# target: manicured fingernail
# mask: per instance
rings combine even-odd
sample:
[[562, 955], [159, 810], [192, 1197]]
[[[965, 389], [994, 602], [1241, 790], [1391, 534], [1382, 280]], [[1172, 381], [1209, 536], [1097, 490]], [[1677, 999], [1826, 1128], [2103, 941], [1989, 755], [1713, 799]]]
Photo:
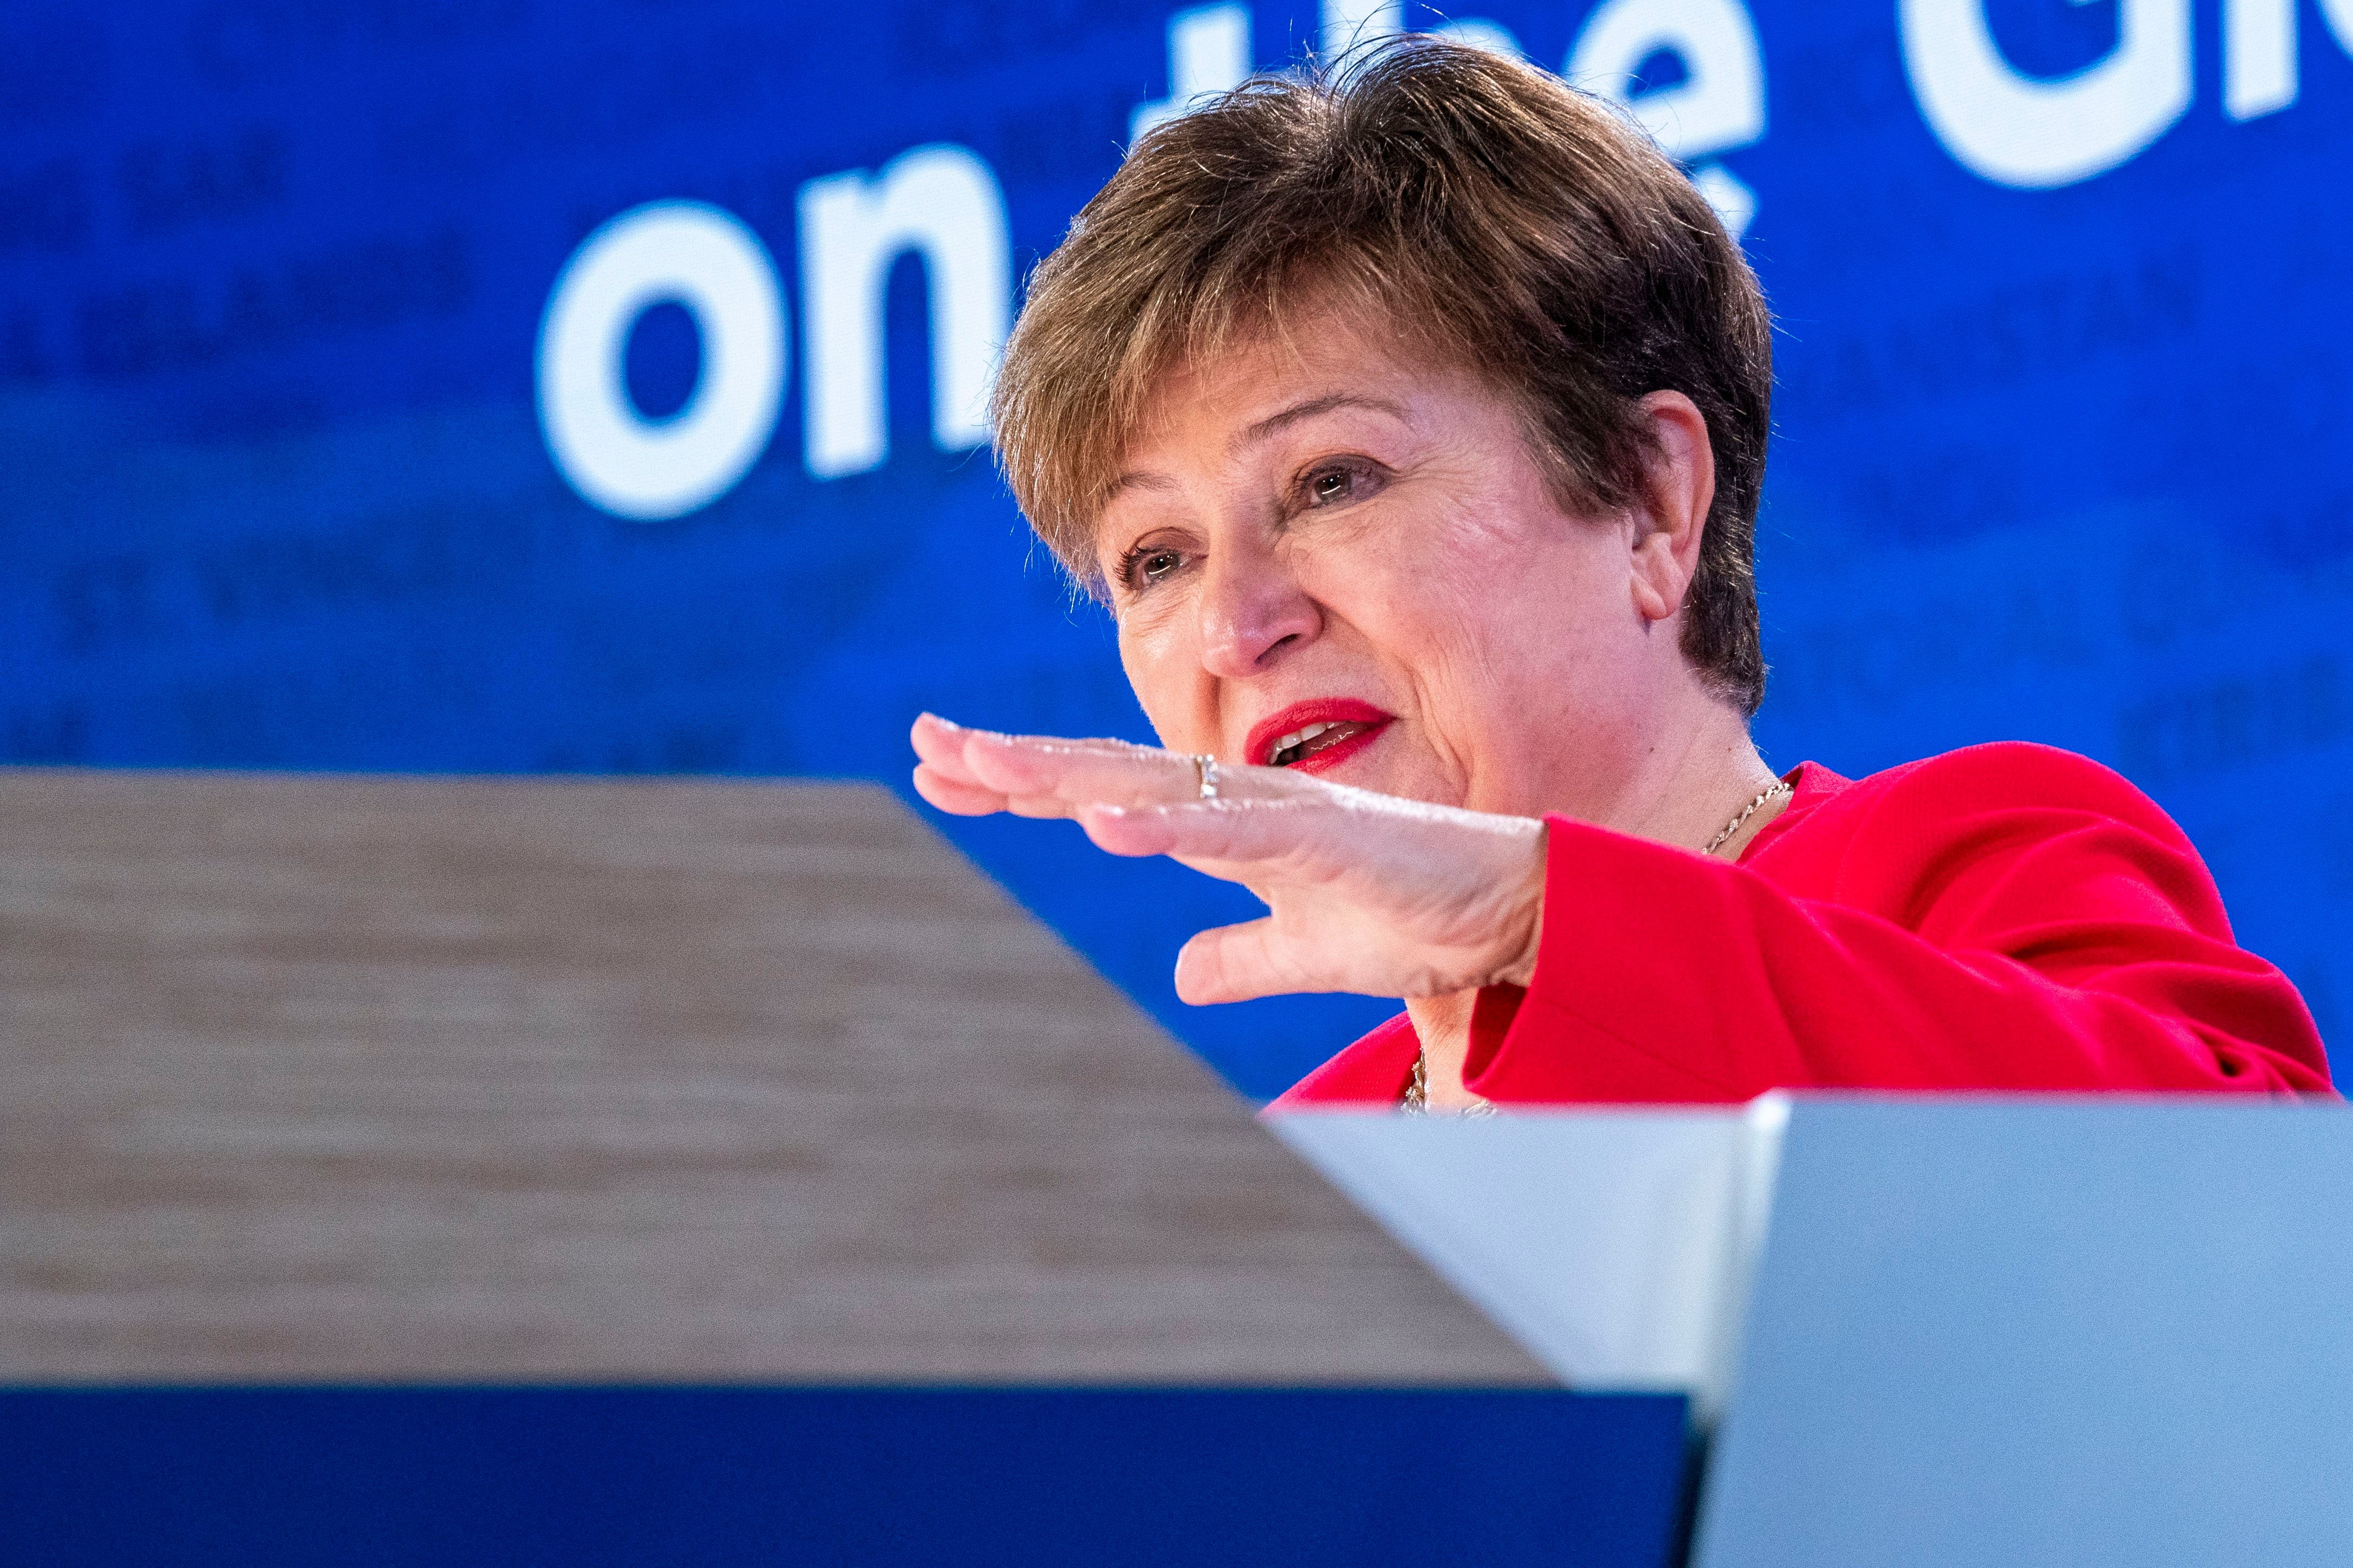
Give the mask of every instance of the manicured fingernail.
[[951, 731], [959, 731], [963, 727], [939, 715], [926, 710], [919, 716], [944, 730]]

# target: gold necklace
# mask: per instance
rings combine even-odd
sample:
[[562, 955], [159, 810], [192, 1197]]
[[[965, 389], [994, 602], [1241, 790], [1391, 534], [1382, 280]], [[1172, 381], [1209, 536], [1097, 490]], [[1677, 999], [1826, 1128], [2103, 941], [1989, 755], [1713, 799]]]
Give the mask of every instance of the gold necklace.
[[[1409, 1083], [1398, 1107], [1404, 1114], [1423, 1116], [1433, 1115], [1428, 1101], [1428, 1070], [1426, 1052], [1419, 1052], [1415, 1060]], [[1473, 1095], [1471, 1104], [1463, 1108], [1458, 1114], [1469, 1118], [1496, 1115], [1497, 1110], [1493, 1102]]]
[[1769, 801], [1792, 792], [1792, 787], [1788, 782], [1777, 779], [1772, 785], [1758, 795], [1739, 812], [1710, 840], [1702, 852], [1704, 856], [1712, 856], [1738, 831], [1750, 816]]

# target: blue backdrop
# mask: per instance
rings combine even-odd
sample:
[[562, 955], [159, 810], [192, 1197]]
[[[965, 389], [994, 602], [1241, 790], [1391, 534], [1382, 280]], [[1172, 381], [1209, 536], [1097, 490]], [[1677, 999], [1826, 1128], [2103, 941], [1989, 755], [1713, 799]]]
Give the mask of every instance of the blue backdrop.
[[[0, 15], [0, 760], [92, 765], [906, 777], [905, 725], [920, 707], [1003, 728], [1147, 737], [1099, 612], [1072, 602], [1023, 529], [952, 393], [1027, 270], [1115, 165], [1139, 108], [1291, 59], [1344, 17], [1305, 8], [918, 0], [846, 7], [631, 0], [244, 0], [61, 6], [20, 0]], [[1464, 26], [1631, 100], [1736, 219], [1779, 314], [1781, 392], [1759, 551], [1772, 687], [1757, 731], [1777, 766], [1811, 756], [1851, 774], [1968, 741], [2021, 736], [2077, 748], [2120, 768], [2177, 815], [2209, 856], [2247, 944], [2285, 966], [2332, 1033], [2342, 1005], [2333, 931], [2353, 910], [2353, 689], [2338, 628], [2353, 587], [2344, 298], [2353, 269], [2341, 159], [2353, 136], [2353, 0], [1910, 0], [1833, 5], [1725, 0], [1493, 1]], [[952, 822], [954, 840], [1250, 1093], [1271, 1093], [1391, 1005], [1338, 997], [1186, 1010], [1166, 978], [1185, 933], [1250, 912], [1246, 896], [1164, 865], [1110, 862], [1063, 825]], [[702, 423], [723, 450], [679, 460], [702, 490], [628, 503], [575, 462], [542, 329], [584, 243], [648, 203], [681, 204], [743, 277], [665, 281], [663, 257], [586, 315], [573, 391], [649, 450]]]

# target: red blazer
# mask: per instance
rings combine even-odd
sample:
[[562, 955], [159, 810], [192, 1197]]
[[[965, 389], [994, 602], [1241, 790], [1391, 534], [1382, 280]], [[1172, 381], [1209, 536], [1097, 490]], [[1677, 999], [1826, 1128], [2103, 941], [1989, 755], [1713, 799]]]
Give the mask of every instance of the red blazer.
[[[2212, 879], [2185, 836], [2156, 805], [2106, 768], [2066, 752], [2018, 742], [1971, 747], [1851, 782], [1809, 762], [1797, 771], [1793, 798], [1733, 865], [1560, 817], [1549, 817], [1546, 903], [1532, 984], [1481, 992], [1464, 1076], [1470, 1089], [1498, 1103], [1740, 1102], [1773, 1088], [2329, 1091], [2327, 1057], [2309, 1013], [2291, 984], [2272, 965], [2236, 946]], [[1355, 1043], [1280, 1098], [1270, 1110], [1398, 1100], [1419, 1046], [1403, 1015]]]

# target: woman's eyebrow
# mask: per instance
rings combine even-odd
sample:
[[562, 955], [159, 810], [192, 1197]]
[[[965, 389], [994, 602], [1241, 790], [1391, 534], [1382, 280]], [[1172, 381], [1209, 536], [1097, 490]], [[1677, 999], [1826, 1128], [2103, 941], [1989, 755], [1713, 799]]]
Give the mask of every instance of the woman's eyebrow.
[[1387, 414], [1403, 422], [1407, 420], [1406, 410], [1397, 403], [1360, 394], [1336, 393], [1298, 403], [1250, 425], [1229, 442], [1229, 451], [1237, 452], [1268, 438], [1301, 421], [1345, 407], [1359, 407]]
[[1141, 489], [1164, 492], [1172, 491], [1177, 488], [1175, 480], [1166, 475], [1147, 471], [1130, 471], [1121, 475], [1108, 487], [1104, 496], [1105, 503], [1128, 489]]
[[[1264, 417], [1238, 433], [1229, 443], [1229, 452], [1238, 452], [1267, 439], [1295, 423], [1345, 407], [1362, 408], [1388, 415], [1401, 422], [1410, 422], [1403, 405], [1363, 394], [1335, 393], [1305, 400]], [[1169, 491], [1177, 488], [1175, 479], [1157, 472], [1131, 470], [1117, 477], [1105, 490], [1105, 502], [1130, 489]]]

